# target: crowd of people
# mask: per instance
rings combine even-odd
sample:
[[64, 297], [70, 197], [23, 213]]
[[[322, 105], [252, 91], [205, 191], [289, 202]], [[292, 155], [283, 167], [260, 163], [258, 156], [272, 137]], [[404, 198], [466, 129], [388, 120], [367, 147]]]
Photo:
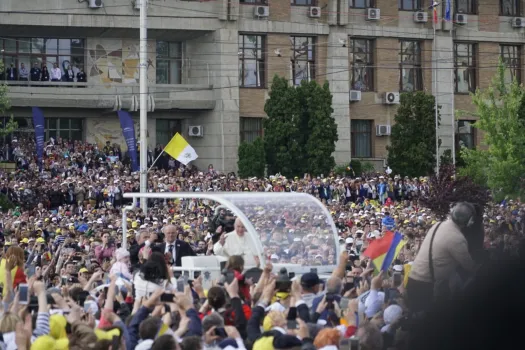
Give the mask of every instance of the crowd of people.
[[[467, 258], [473, 249], [482, 249], [497, 259], [517, 255], [524, 230], [525, 205], [513, 200], [489, 204], [481, 214], [481, 247], [472, 248], [460, 232], [470, 226], [475, 214], [468, 206], [458, 208], [452, 218], [445, 221], [440, 230], [457, 231], [454, 241], [439, 231], [440, 218], [419, 203], [419, 196], [430, 190], [427, 178], [411, 178], [383, 173], [361, 178], [333, 174], [323, 177], [288, 178], [279, 174], [262, 179], [241, 179], [232, 174], [220, 174], [211, 164], [207, 170], [185, 167], [166, 158], [148, 174], [148, 192], [255, 192], [269, 194], [264, 202], [241, 201], [237, 203], [256, 231], [256, 236], [263, 246], [262, 254], [257, 254], [241, 219], [212, 201], [198, 199], [176, 200], [168, 199], [150, 200], [147, 214], [137, 207], [127, 213], [127, 247], [123, 247], [122, 208], [132, 203], [123, 193], [139, 191], [139, 174], [131, 172], [129, 158], [115, 145], [99, 146], [59, 139], [46, 142], [42, 167], [37, 163], [32, 140], [15, 140], [4, 154], [4, 159], [17, 161], [18, 171], [0, 174], [0, 232], [1, 261], [0, 280], [3, 308], [0, 318], [0, 348], [5, 349], [192, 349], [353, 349], [407, 349], [410, 345], [410, 326], [414, 321], [410, 289], [420, 294], [435, 272], [428, 265], [428, 245], [435, 245], [435, 267], [437, 276], [458, 266], [470, 269], [478, 262]], [[222, 277], [205, 289], [202, 276], [189, 280], [173, 271], [171, 266], [181, 266], [182, 256], [218, 255], [227, 261]], [[388, 231], [399, 231], [404, 237], [405, 243], [392, 265], [381, 271], [362, 253]], [[284, 270], [272, 271], [276, 264], [307, 267], [333, 266], [331, 274], [325, 277], [313, 270], [296, 277]], [[321, 211], [315, 205], [292, 196], [288, 199], [272, 197], [279, 192], [306, 193], [319, 199], [328, 211]], [[332, 216], [337, 232], [336, 239], [333, 231], [325, 212]]]
[[5, 80], [11, 82], [17, 81], [34, 82], [44, 81], [63, 82], [86, 82], [87, 78], [83, 68], [79, 68], [76, 64], [71, 65], [68, 61], [64, 61], [61, 69], [57, 63], [53, 63], [53, 67], [48, 70], [48, 64], [44, 63], [35, 62], [33, 68], [32, 66], [29, 70], [22, 61], [18, 69], [13, 63], [5, 67], [5, 71], [0, 71], [0, 80]]

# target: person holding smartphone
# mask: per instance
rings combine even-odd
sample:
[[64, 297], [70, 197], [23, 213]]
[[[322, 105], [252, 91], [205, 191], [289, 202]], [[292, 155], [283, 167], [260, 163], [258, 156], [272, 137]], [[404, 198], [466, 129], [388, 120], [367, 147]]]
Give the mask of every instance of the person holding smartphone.
[[105, 258], [109, 258], [110, 259], [112, 258], [115, 251], [115, 247], [111, 245], [109, 241], [110, 237], [109, 233], [104, 233], [102, 236], [102, 244], [96, 247], [95, 250], [95, 255], [99, 263], [103, 262]]

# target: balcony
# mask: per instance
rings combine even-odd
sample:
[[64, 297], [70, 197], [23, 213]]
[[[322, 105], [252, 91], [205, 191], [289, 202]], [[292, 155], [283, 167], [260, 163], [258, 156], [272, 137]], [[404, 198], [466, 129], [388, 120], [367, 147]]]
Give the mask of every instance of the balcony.
[[[140, 84], [125, 84], [113, 83], [102, 86], [76, 82], [4, 81], [8, 88], [8, 96], [13, 107], [31, 107], [36, 106], [40, 107], [71, 108], [102, 109], [136, 111], [140, 109]], [[148, 88], [148, 111], [152, 112], [156, 110], [211, 110], [215, 108], [216, 102], [214, 95], [213, 85], [205, 84], [151, 84]]]

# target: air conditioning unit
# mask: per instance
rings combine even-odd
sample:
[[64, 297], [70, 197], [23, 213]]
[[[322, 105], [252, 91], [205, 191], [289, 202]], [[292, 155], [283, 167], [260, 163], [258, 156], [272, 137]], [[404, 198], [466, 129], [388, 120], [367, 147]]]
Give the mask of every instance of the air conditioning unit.
[[389, 136], [391, 133], [391, 126], [389, 125], [376, 125], [376, 136]]
[[468, 16], [466, 14], [458, 13], [456, 14], [455, 15], [455, 23], [463, 25], [468, 23]]
[[384, 98], [384, 104], [399, 104], [400, 102], [400, 96], [399, 92], [386, 92]]
[[525, 26], [525, 18], [519, 17], [514, 17], [516, 18], [512, 18], [511, 23], [513, 28], [524, 28]]
[[321, 7], [317, 7], [311, 6], [313, 7], [309, 7], [308, 16], [311, 18], [320, 18], [321, 16]]
[[349, 96], [349, 100], [352, 101], [361, 101], [361, 91], [357, 90], [350, 90]]
[[189, 126], [188, 133], [189, 136], [194, 137], [203, 137], [203, 126], [199, 126]]
[[88, 3], [88, 7], [94, 9], [98, 8], [102, 8], [103, 7], [103, 3], [102, 0], [89, 0]]
[[255, 6], [254, 9], [254, 16], [259, 18], [264, 17], [268, 17], [269, 15], [269, 7], [267, 6]]
[[365, 19], [373, 21], [381, 19], [380, 18], [380, 9], [374, 8], [368, 8], [367, 11], [367, 18]]
[[414, 13], [414, 21], [417, 23], [426, 23], [428, 20], [428, 13], [424, 11], [418, 11]]

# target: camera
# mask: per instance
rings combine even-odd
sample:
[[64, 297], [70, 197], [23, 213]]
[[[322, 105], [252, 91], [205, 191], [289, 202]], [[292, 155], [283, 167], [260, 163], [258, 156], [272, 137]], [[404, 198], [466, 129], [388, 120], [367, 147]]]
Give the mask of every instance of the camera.
[[292, 281], [290, 276], [288, 273], [286, 268], [281, 268], [277, 277], [276, 282], [276, 290], [279, 292], [289, 292], [291, 288]]

